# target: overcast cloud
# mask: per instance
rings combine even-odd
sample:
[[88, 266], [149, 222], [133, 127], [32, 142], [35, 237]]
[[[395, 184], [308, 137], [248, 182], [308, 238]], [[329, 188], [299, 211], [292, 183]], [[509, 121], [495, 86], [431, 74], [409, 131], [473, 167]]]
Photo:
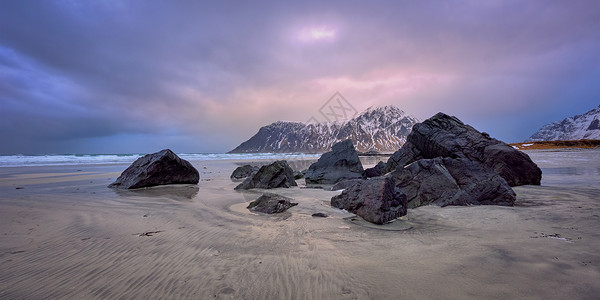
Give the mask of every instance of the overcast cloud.
[[338, 90], [359, 110], [375, 105], [395, 105], [423, 120], [440, 111], [455, 115], [479, 129], [507, 142], [521, 142], [544, 124], [587, 111], [600, 105], [600, 1], [386, 1], [295, 2], [213, 1], [65, 1], [1, 1], [0, 7], [0, 154], [153, 152], [168, 147], [177, 152], [222, 152], [230, 150], [255, 133], [259, 127], [278, 120], [305, 121], [318, 114], [319, 107]]

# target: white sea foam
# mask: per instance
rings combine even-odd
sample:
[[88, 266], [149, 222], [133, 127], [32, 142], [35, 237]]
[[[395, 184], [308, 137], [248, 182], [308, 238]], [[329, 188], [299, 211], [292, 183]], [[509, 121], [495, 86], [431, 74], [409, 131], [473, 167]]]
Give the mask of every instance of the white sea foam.
[[[145, 154], [62, 154], [60, 155], [16, 155], [0, 156], [0, 167], [44, 166], [67, 165], [107, 164], [116, 164], [131, 163]], [[320, 154], [286, 153], [250, 153], [236, 154], [214, 153], [203, 154], [199, 153], [185, 153], [178, 154], [181, 158], [190, 161], [227, 160], [244, 160], [283, 159], [318, 158]]]

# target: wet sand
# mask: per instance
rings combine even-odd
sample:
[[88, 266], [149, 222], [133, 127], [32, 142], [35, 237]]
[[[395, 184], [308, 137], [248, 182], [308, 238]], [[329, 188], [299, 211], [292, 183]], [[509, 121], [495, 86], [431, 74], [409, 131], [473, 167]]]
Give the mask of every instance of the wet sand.
[[[515, 207], [426, 207], [410, 210], [407, 216], [383, 226], [368, 224], [348, 213], [329, 207], [329, 199], [339, 192], [305, 188], [301, 179], [297, 188], [274, 190], [300, 203], [283, 214], [272, 216], [251, 213], [244, 208], [248, 202], [257, 198], [261, 191], [237, 192], [228, 176], [241, 161], [197, 161], [192, 163], [201, 173], [200, 184], [151, 188], [138, 191], [117, 191], [106, 188], [127, 165], [0, 168], [0, 299], [76, 298], [220, 299], [597, 299], [600, 292], [600, 151], [596, 150], [528, 151], [544, 171], [542, 186], [515, 187], [518, 199]], [[313, 218], [311, 213], [325, 212], [329, 218]], [[309, 162], [299, 161], [292, 164], [298, 170]]]

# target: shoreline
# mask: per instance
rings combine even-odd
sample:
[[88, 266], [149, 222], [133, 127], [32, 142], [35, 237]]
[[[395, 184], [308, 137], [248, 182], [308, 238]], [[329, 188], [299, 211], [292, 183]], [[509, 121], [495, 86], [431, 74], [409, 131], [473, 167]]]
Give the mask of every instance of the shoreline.
[[[396, 298], [505, 299], [509, 298], [588, 299], [600, 294], [600, 255], [597, 251], [600, 247], [600, 203], [597, 198], [600, 193], [600, 151], [534, 151], [527, 152], [544, 171], [542, 186], [516, 186], [517, 200], [515, 207], [479, 206], [441, 208], [429, 206], [409, 210], [408, 215], [384, 226], [366, 224], [352, 214], [331, 207], [328, 200], [339, 192], [304, 188], [303, 180], [298, 181], [300, 186], [287, 189], [267, 190], [293, 198], [298, 205], [279, 215], [264, 215], [250, 212], [244, 207], [266, 190], [233, 191], [236, 184], [228, 178], [234, 168], [247, 161], [191, 161], [201, 174], [198, 185], [179, 185], [120, 191], [105, 187], [128, 165], [0, 168], [0, 298], [135, 298], [232, 299], [385, 299]], [[313, 218], [315, 212], [325, 212], [329, 218]], [[7, 184], [9, 180], [23, 185], [23, 190]], [[291, 161], [299, 168], [307, 161]]]
[[561, 149], [591, 149], [600, 148], [600, 140], [591, 140], [583, 139], [581, 140], [567, 140], [545, 141], [539, 141], [518, 143], [514, 143], [508, 144], [518, 150], [538, 150]]

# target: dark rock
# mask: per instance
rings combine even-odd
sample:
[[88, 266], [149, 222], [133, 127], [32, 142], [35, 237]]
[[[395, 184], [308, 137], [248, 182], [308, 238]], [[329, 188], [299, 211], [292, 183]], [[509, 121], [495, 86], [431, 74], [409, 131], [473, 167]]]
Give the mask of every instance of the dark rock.
[[267, 189], [283, 187], [286, 188], [297, 185], [294, 179], [293, 172], [285, 160], [276, 161], [269, 165], [262, 166], [255, 174], [249, 177], [236, 187], [235, 189], [243, 189], [262, 188]]
[[272, 193], [265, 193], [257, 199], [253, 201], [249, 204], [247, 208], [252, 211], [255, 211], [269, 214], [280, 213], [285, 211], [291, 207], [298, 205], [298, 203], [291, 203], [292, 198], [287, 197]]
[[373, 150], [365, 152], [359, 152], [358, 155], [361, 156], [378, 156], [383, 155], [380, 152]]
[[294, 174], [294, 178], [295, 180], [302, 179], [304, 176], [306, 171], [295, 171]]
[[324, 213], [320, 213], [320, 212], [318, 213], [313, 213], [312, 216], [313, 217], [327, 218], [328, 216], [328, 215]]
[[370, 178], [380, 176], [386, 173], [385, 171], [386, 169], [386, 163], [382, 161], [381, 160], [378, 164], [371, 168], [367, 168], [363, 173], [363, 176], [367, 178]]
[[421, 123], [415, 124], [403, 147], [390, 157], [387, 164], [386, 171], [392, 171], [398, 166], [405, 166], [422, 158], [429, 159], [439, 157], [463, 158], [480, 163], [492, 169], [506, 180], [510, 186], [514, 186], [530, 184], [539, 185], [541, 178], [541, 170], [526, 154], [513, 148], [508, 144], [492, 138], [487, 133], [482, 133], [470, 126], [463, 123], [458, 118], [439, 113]]
[[168, 148], [156, 153], [146, 155], [138, 159], [134, 162], [119, 176], [115, 182], [109, 185], [109, 187], [127, 189], [132, 189], [170, 184], [197, 184], [199, 181], [199, 172], [187, 161], [180, 158]]
[[421, 159], [403, 168], [397, 168], [390, 176], [396, 182], [396, 186], [406, 195], [409, 208], [430, 205], [446, 206], [451, 205], [497, 205], [512, 206], [517, 196], [504, 179], [492, 170], [478, 163], [463, 158], [459, 159], [445, 158], [438, 157], [433, 159]]
[[343, 180], [339, 182], [332, 186], [331, 190], [334, 191], [344, 190], [345, 189], [356, 184], [357, 183], [366, 180], [361, 178], [362, 179], [353, 179]]
[[257, 166], [245, 165], [237, 168], [233, 171], [230, 177], [232, 179], [242, 179], [246, 178], [251, 175], [255, 174], [259, 169], [259, 167]]
[[406, 201], [406, 197], [394, 184], [394, 180], [389, 177], [381, 177], [358, 182], [352, 186], [346, 189], [339, 195], [332, 197], [331, 201], [331, 205], [336, 208], [345, 209], [350, 212], [354, 213], [367, 221], [377, 224], [382, 224], [387, 223], [407, 213]]
[[400, 149], [392, 154], [386, 163], [386, 167], [384, 172], [387, 173], [394, 171], [398, 166], [403, 167], [410, 163], [422, 158], [421, 153], [420, 155], [420, 150], [415, 147], [410, 141], [407, 141]]
[[356, 150], [353, 145], [351, 140], [345, 140], [332, 146], [332, 151], [323, 154], [318, 160], [310, 166], [305, 175], [306, 184], [334, 184], [345, 179], [362, 178], [362, 172], [364, 171]]

